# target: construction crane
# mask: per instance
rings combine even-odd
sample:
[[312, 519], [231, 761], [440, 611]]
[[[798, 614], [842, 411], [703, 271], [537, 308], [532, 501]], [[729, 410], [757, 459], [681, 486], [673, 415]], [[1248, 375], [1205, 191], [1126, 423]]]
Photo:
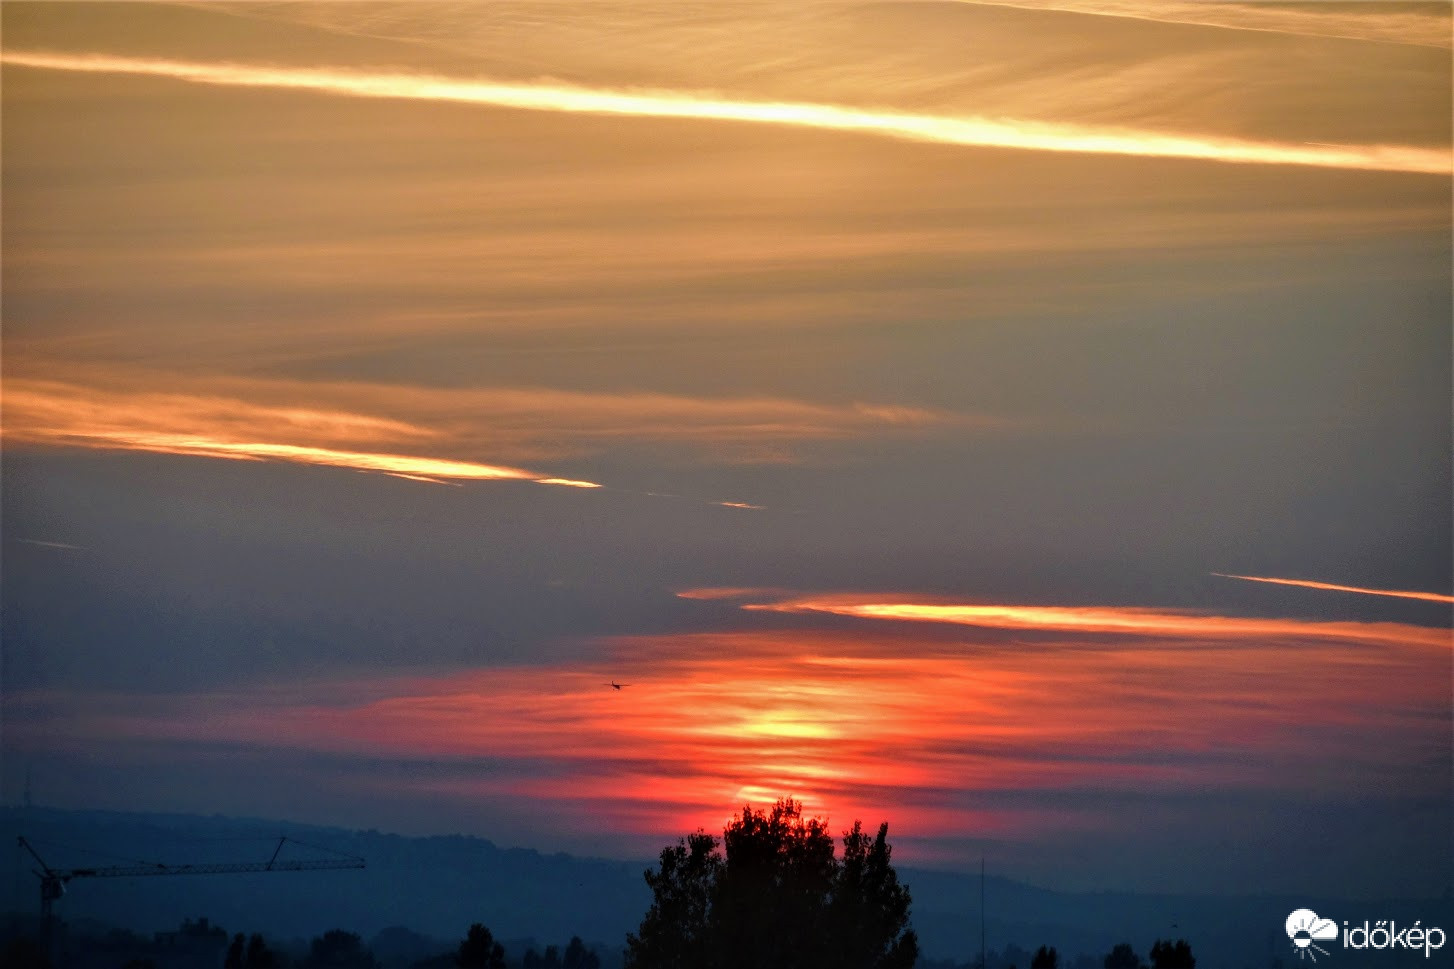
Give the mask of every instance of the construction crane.
[[33, 870], [39, 880], [45, 951], [50, 955], [52, 931], [53, 903], [65, 894], [67, 884], [74, 879], [112, 877], [144, 877], [165, 875], [212, 874], [353, 869], [366, 868], [363, 857], [345, 855], [333, 859], [279, 860], [279, 856], [288, 843], [318, 850], [326, 850], [281, 836], [270, 859], [265, 862], [196, 864], [171, 865], [162, 863], [139, 863], [117, 866], [57, 869], [50, 867], [24, 836], [18, 836], [18, 845], [30, 853], [41, 868]]

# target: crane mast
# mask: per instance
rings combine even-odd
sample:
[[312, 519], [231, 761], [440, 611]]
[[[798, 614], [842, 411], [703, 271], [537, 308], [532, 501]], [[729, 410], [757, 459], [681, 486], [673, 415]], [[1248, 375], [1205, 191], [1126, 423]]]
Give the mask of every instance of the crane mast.
[[39, 880], [45, 951], [50, 955], [53, 935], [53, 903], [65, 894], [67, 884], [74, 879], [112, 877], [144, 877], [168, 875], [189, 875], [354, 869], [366, 868], [362, 857], [346, 855], [332, 859], [278, 859], [286, 843], [303, 844], [287, 837], [280, 837], [269, 860], [265, 862], [185, 864], [144, 863], [103, 867], [53, 869], [25, 836], [18, 836], [18, 844], [34, 858], [40, 868], [33, 870]]

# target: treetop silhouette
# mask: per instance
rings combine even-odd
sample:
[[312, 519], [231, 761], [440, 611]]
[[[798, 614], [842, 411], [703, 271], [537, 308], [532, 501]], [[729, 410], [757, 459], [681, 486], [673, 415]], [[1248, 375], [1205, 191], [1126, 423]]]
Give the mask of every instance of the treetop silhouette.
[[1141, 960], [1129, 943], [1118, 943], [1105, 957], [1103, 961], [1103, 969], [1141, 969]]
[[1153, 969], [1195, 969], [1196, 960], [1187, 941], [1180, 939], [1174, 941], [1157, 939], [1150, 951], [1150, 958]]
[[1030, 969], [1057, 969], [1059, 963], [1057, 950], [1053, 947], [1048, 947], [1041, 945], [1032, 958]]
[[725, 828], [721, 841], [701, 830], [662, 850], [659, 868], [644, 873], [654, 899], [637, 932], [628, 936], [627, 969], [725, 969], [742, 966], [779, 969], [908, 969], [918, 957], [917, 937], [909, 925], [910, 895], [891, 865], [886, 822], [872, 838], [857, 821], [843, 836], [844, 858], [836, 860], [834, 841], [824, 820], [803, 817], [801, 804], [789, 798], [765, 812], [747, 807]]
[[490, 930], [480, 923], [474, 923], [468, 929], [466, 938], [458, 946], [455, 963], [461, 969], [505, 969], [505, 958], [503, 946], [495, 941]]

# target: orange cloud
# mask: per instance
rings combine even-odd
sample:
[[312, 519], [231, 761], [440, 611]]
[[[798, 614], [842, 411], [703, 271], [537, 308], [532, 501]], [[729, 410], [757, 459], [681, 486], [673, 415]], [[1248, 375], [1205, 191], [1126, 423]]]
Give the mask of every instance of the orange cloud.
[[91, 54], [62, 54], [33, 51], [6, 51], [4, 63], [41, 69], [152, 76], [202, 84], [310, 91], [350, 97], [399, 99], [478, 104], [520, 110], [723, 121], [848, 132], [901, 140], [961, 146], [1199, 160], [1241, 164], [1284, 165], [1448, 175], [1452, 170], [1449, 150], [1399, 145], [1317, 145], [1192, 135], [1067, 123], [981, 117], [940, 116], [802, 102], [767, 102], [732, 100], [667, 90], [615, 90], [542, 83], [522, 84], [411, 74], [383, 74], [341, 70], [210, 63]]
[[1451, 646], [1451, 631], [1393, 623], [1321, 622], [1292, 619], [1222, 616], [1179, 610], [1115, 607], [1070, 607], [885, 601], [873, 596], [829, 596], [791, 599], [774, 603], [748, 603], [742, 609], [786, 613], [821, 613], [870, 619], [953, 624], [991, 629], [1040, 630], [1049, 632], [1141, 636], [1185, 639], [1248, 640], [1296, 638], [1446, 647]]
[[171, 394], [112, 394], [47, 381], [10, 381], [6, 389], [5, 438], [11, 442], [144, 451], [239, 460], [279, 461], [384, 473], [417, 481], [512, 480], [590, 488], [601, 487], [593, 482], [565, 479], [512, 467], [410, 454], [349, 450], [312, 444], [269, 441], [265, 437], [292, 437], [374, 441], [430, 439], [434, 432], [404, 423], [343, 412], [248, 405], [238, 401]]
[[[646, 443], [689, 448], [711, 462], [752, 463], [767, 446], [783, 461], [795, 444], [882, 435], [911, 436], [953, 427], [995, 427], [995, 421], [918, 408], [820, 404], [773, 398], [697, 398], [647, 393], [587, 393], [538, 388], [491, 387], [459, 389], [215, 377], [204, 379], [100, 369], [83, 375], [92, 385], [15, 376], [6, 383], [5, 436], [15, 442], [206, 452], [209, 441], [237, 445], [267, 442], [325, 450], [419, 456], [419, 460], [448, 459], [467, 463], [476, 454], [499, 456], [511, 462], [559, 459], [628, 444]], [[521, 477], [559, 485], [571, 480], [489, 463], [504, 474], [453, 474], [330, 455], [315, 463], [380, 466], [376, 470], [448, 477]]]
[[1335, 584], [1312, 581], [1218, 573], [1210, 573], [1216, 576], [1258, 582], [1330, 591], [1335, 591], [1446, 603], [1454, 603], [1454, 596], [1437, 593], [1417, 591], [1379, 589]]
[[[496, 668], [445, 675], [289, 685], [249, 695], [77, 700], [76, 707], [50, 717], [44, 695], [16, 698], [17, 744], [89, 744], [122, 737], [225, 743], [460, 765], [418, 781], [418, 792], [467, 799], [536, 799], [576, 823], [608, 821], [615, 831], [669, 836], [700, 825], [712, 829], [737, 805], [791, 793], [837, 822], [889, 816], [901, 832], [951, 836], [1016, 835], [1118, 824], [1104, 798], [1194, 792], [1212, 786], [1255, 793], [1314, 786], [1322, 793], [1376, 789], [1369, 779], [1395, 776], [1412, 791], [1439, 781], [1427, 773], [1427, 752], [1447, 743], [1449, 653], [1427, 650], [1414, 634], [1361, 641], [1326, 637], [1322, 624], [1278, 620], [1279, 634], [1250, 639], [1237, 627], [1210, 626], [1192, 642], [1106, 633], [1105, 625], [1062, 627], [1055, 638], [1028, 644], [996, 638], [970, 643], [920, 638], [907, 626], [887, 634], [776, 631], [610, 640], [600, 661], [582, 666]], [[606, 685], [613, 677], [630, 684], [619, 692]]]
[[760, 587], [705, 587], [679, 591], [675, 594], [679, 598], [695, 600], [723, 600], [752, 598], [767, 595], [788, 595], [788, 590], [764, 589]]

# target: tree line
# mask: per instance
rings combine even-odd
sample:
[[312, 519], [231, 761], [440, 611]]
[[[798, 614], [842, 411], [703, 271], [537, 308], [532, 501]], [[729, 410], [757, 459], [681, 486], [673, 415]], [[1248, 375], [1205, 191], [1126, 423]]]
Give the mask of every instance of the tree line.
[[[841, 835], [842, 855], [824, 820], [804, 816], [802, 804], [786, 797], [766, 811], [746, 807], [726, 826], [720, 839], [700, 829], [661, 850], [657, 866], [643, 873], [653, 899], [638, 928], [626, 936], [624, 969], [912, 969], [919, 957], [918, 939], [910, 923], [911, 894], [892, 866], [887, 822], [871, 834], [857, 821]], [[227, 950], [222, 969], [383, 969], [358, 934], [335, 928], [312, 940], [306, 953], [290, 958], [259, 935], [227, 934], [204, 919], [176, 934], [200, 933]], [[411, 961], [415, 969], [601, 969], [601, 958], [576, 936], [564, 947], [529, 948], [518, 960], [510, 959], [489, 928], [477, 921], [453, 950]], [[1196, 961], [1186, 940], [1155, 940], [1145, 963], [1128, 942], [1116, 946], [1100, 962], [1082, 957], [1064, 968], [1055, 947], [1041, 946], [1033, 955], [1011, 945], [991, 966], [974, 960], [969, 969], [1195, 969]], [[49, 969], [44, 952], [11, 950], [4, 964], [22, 969]], [[157, 969], [150, 959], [131, 959], [123, 969]]]
[[1068, 965], [1062, 962], [1054, 946], [1041, 946], [1032, 954], [1012, 945], [1007, 947], [1003, 954], [994, 952], [983, 962], [976, 960], [970, 964], [971, 969], [986, 969], [986, 964], [1011, 969], [1085, 969], [1195, 969], [1196, 960], [1187, 941], [1180, 939], [1174, 941], [1157, 938], [1149, 950], [1149, 960], [1143, 960], [1129, 943], [1119, 943], [1100, 960], [1084, 955]]

